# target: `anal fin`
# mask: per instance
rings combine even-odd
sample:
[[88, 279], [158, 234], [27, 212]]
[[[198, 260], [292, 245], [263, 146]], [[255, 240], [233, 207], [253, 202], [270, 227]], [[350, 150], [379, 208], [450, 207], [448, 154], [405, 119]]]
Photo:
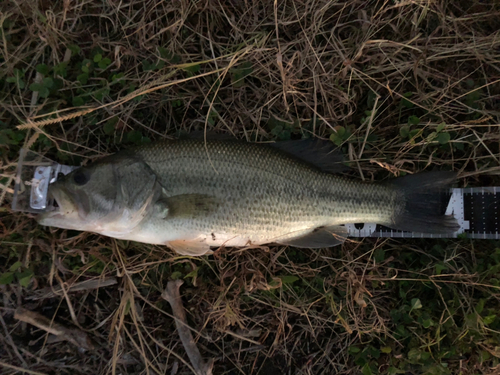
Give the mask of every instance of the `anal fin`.
[[212, 254], [213, 252], [208, 244], [204, 241], [199, 239], [193, 240], [180, 240], [170, 241], [165, 244], [172, 249], [177, 253], [182, 255], [199, 256]]
[[331, 226], [327, 227], [322, 227], [316, 228], [307, 234], [302, 236], [289, 238], [277, 241], [279, 244], [292, 246], [300, 248], [320, 248], [337, 246], [345, 242], [348, 233], [346, 227], [342, 226]]

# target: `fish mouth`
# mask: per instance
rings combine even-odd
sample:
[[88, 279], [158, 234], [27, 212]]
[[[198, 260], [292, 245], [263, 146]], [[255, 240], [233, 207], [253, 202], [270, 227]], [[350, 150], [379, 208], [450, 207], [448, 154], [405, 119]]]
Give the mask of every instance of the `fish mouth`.
[[54, 226], [63, 228], [67, 228], [69, 224], [68, 220], [74, 219], [75, 213], [78, 217], [78, 210], [76, 206], [72, 201], [67, 193], [60, 189], [54, 186], [49, 186], [48, 198], [51, 203], [47, 211], [38, 215], [37, 220], [40, 225]]

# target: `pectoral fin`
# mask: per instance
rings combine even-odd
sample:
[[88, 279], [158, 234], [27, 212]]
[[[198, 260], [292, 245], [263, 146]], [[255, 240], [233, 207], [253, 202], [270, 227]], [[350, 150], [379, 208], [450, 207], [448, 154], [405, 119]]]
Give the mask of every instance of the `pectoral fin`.
[[197, 239], [195, 240], [178, 240], [167, 242], [166, 245], [173, 249], [173, 250], [179, 254], [184, 255], [196, 256], [200, 256], [208, 254], [212, 254], [213, 252], [210, 247], [206, 242]]
[[205, 216], [218, 209], [219, 203], [215, 197], [209, 195], [199, 194], [184, 194], [167, 197], [162, 197], [156, 204], [158, 214], [163, 218], [192, 218]]
[[347, 235], [347, 229], [343, 226], [331, 226], [327, 227], [321, 227], [313, 229], [310, 233], [302, 236], [289, 238], [277, 241], [279, 244], [292, 246], [300, 248], [320, 248], [337, 246], [345, 242]]

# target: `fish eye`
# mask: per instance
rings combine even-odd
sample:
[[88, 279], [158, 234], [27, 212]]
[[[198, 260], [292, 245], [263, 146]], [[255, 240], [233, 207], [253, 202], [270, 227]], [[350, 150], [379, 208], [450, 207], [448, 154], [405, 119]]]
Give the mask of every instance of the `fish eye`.
[[85, 173], [82, 171], [78, 171], [74, 174], [73, 178], [74, 182], [78, 185], [81, 186], [86, 184], [89, 180], [89, 176]]

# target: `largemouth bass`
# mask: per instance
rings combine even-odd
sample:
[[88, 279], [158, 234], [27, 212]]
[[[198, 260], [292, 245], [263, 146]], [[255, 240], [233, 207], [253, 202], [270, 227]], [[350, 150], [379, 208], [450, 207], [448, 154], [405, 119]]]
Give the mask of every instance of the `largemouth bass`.
[[49, 195], [56, 201], [56, 209], [38, 216], [38, 222], [43, 225], [99, 233], [107, 236], [146, 243], [167, 245], [180, 254], [201, 255], [211, 252], [211, 247], [238, 247], [274, 243], [298, 247], [317, 248], [334, 246], [344, 242], [346, 235], [344, 224], [368, 222], [382, 224], [395, 229], [418, 231], [428, 233], [451, 233], [458, 229], [456, 220], [439, 212], [440, 193], [457, 178], [453, 172], [431, 172], [402, 177], [384, 183], [365, 183], [335, 175], [324, 170], [333, 171], [314, 150], [306, 150], [303, 143], [287, 142], [277, 147], [234, 141], [178, 140], [160, 142], [123, 151], [104, 158], [88, 166], [79, 168], [49, 186]]

